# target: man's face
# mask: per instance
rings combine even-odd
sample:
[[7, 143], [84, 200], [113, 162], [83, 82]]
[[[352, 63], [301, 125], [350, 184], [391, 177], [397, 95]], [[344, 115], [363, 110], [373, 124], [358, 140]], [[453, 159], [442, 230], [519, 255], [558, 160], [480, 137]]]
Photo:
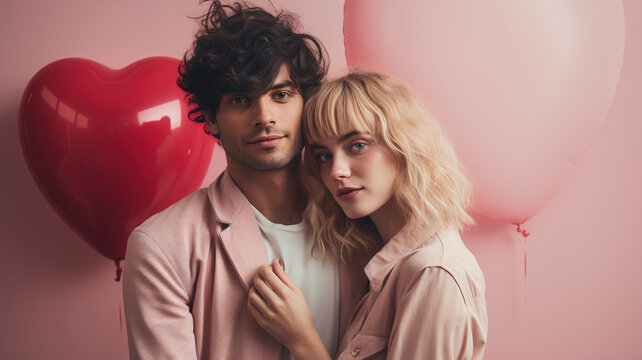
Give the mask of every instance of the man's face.
[[208, 124], [210, 131], [220, 136], [220, 140], [228, 158], [228, 166], [242, 166], [261, 171], [277, 170], [286, 167], [301, 151], [303, 143], [301, 131], [301, 117], [303, 106], [303, 99], [290, 80], [290, 71], [289, 66], [282, 64], [275, 80], [266, 94], [255, 94], [231, 93], [223, 95], [220, 105], [216, 114], [216, 122]]

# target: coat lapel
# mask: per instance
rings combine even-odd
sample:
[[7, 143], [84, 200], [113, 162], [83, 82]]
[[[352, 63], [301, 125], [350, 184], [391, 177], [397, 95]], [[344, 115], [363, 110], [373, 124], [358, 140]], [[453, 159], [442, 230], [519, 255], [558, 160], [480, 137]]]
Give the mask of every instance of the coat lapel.
[[257, 222], [250, 208], [248, 206], [249, 214], [242, 214], [226, 229], [221, 232], [220, 237], [222, 244], [229, 258], [244, 286], [247, 292], [252, 285], [252, 280], [261, 265], [268, 263], [267, 254]]
[[224, 230], [220, 232], [220, 240], [223, 247], [246, 291], [252, 286], [252, 280], [261, 265], [267, 263], [267, 254], [259, 227], [254, 214], [247, 199], [240, 190], [226, 171], [210, 186], [208, 193], [218, 222], [223, 224]]

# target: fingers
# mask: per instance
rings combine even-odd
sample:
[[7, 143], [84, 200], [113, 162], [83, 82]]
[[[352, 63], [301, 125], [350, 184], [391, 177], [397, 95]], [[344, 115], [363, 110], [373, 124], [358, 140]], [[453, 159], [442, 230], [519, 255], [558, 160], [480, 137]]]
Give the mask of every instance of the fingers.
[[248, 308], [253, 317], [258, 321], [261, 320], [262, 321], [271, 316], [272, 312], [268, 305], [266, 304], [264, 300], [259, 294], [256, 289], [257, 288], [252, 287], [249, 292], [248, 297]]
[[279, 260], [275, 260], [272, 264], [272, 269], [274, 273], [285, 285], [291, 289], [295, 289], [297, 287], [294, 283], [289, 277], [283, 268], [279, 263]]
[[273, 307], [278, 303], [279, 297], [275, 292], [273, 288], [268, 284], [265, 281], [259, 273], [253, 278], [253, 288], [260, 296], [265, 303]]
[[260, 326], [265, 329], [269, 322], [260, 311], [256, 306], [248, 301], [248, 305], [247, 305], [249, 312], [251, 315], [259, 325]]
[[258, 309], [252, 304], [248, 301], [247, 308], [251, 315], [257, 322], [261, 327], [262, 325], [262, 324], [264, 321], [264, 319], [262, 315]]
[[[268, 285], [272, 292], [280, 298], [284, 297], [289, 287], [280, 277], [275, 274], [274, 270], [272, 265], [267, 264], [261, 266], [258, 273], [255, 277], [255, 285], [256, 287], [257, 277], [258, 277]], [[265, 293], [261, 292], [262, 296]], [[262, 288], [257, 290], [263, 290]]]

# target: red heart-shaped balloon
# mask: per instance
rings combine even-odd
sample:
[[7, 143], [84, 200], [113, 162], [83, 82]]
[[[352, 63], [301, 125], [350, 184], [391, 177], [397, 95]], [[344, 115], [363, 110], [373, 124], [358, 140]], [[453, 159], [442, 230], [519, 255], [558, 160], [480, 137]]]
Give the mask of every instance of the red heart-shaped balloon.
[[20, 135], [25, 159], [38, 186], [58, 213], [93, 247], [105, 257], [116, 260], [124, 258], [128, 236], [132, 229], [147, 218], [198, 188], [208, 168], [214, 144], [198, 124], [188, 120], [188, 106], [184, 99], [185, 94], [176, 84], [179, 59], [155, 57], [141, 60], [119, 70], [109, 69], [100, 64], [84, 59], [63, 59], [47, 65], [32, 78], [23, 95], [20, 110]]

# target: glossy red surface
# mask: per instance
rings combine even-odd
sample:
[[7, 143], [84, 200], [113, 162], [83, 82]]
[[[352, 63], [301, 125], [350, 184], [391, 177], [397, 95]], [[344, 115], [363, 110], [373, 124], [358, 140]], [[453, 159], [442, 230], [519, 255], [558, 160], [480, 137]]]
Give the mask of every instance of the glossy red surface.
[[202, 126], [189, 120], [187, 114], [189, 109], [184, 99], [184, 93], [176, 86], [178, 59], [156, 57], [141, 60], [119, 70], [109, 69], [100, 64], [84, 59], [63, 59], [47, 65], [33, 77], [25, 90], [20, 107], [20, 134], [25, 159], [38, 186], [58, 213], [93, 247], [108, 259], [124, 259], [127, 239], [132, 229], [147, 218], [198, 188], [208, 168], [215, 140], [203, 132]]

